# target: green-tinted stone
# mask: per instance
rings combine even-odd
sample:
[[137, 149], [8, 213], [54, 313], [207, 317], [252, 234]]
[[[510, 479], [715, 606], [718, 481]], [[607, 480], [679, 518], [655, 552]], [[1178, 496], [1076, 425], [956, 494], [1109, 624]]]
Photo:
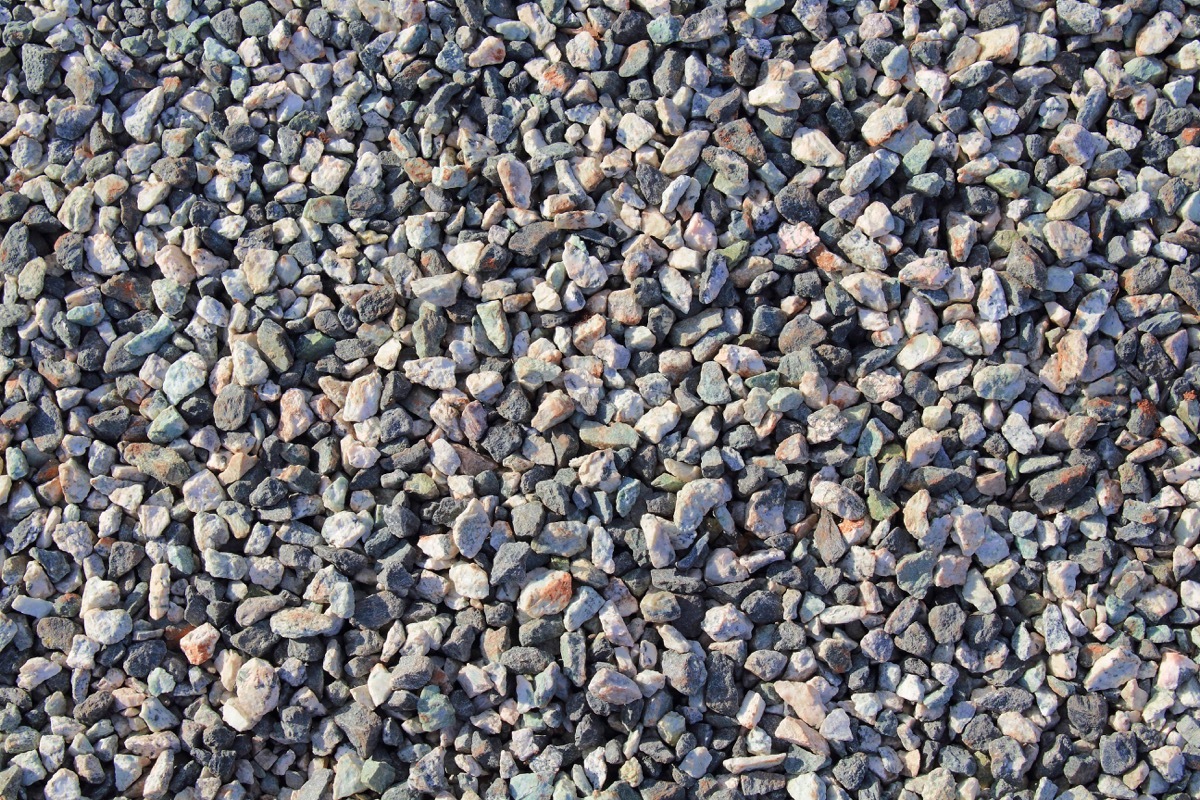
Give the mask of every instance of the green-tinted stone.
[[1040, 616], [1047, 606], [1045, 599], [1037, 595], [1030, 594], [1023, 597], [1017, 602], [1017, 607], [1024, 617], [1028, 618]]
[[672, 328], [670, 336], [671, 341], [685, 347], [691, 347], [707, 333], [723, 325], [723, 315], [719, 309], [710, 309], [679, 321]]
[[166, 36], [167, 50], [170, 55], [184, 56], [192, 52], [199, 47], [199, 41], [193, 33], [184, 25], [178, 25], [168, 31]]
[[1006, 256], [1011, 249], [1012, 244], [1017, 238], [1016, 232], [1012, 230], [1004, 230], [996, 232], [988, 243], [989, 254], [996, 258], [1002, 258]]
[[103, 306], [101, 303], [91, 303], [85, 305], [73, 307], [68, 310], [66, 316], [69, 322], [85, 327], [93, 327], [103, 321], [105, 317]]
[[685, 482], [669, 474], [665, 473], [655, 478], [651, 485], [655, 488], [666, 491], [677, 492], [685, 486]]
[[1200, 400], [1185, 400], [1179, 404], [1175, 412], [1177, 417], [1194, 433], [1200, 431]]
[[245, 36], [267, 36], [275, 25], [269, 6], [260, 0], [241, 9], [239, 15]]
[[514, 366], [514, 374], [518, 381], [524, 389], [535, 390], [557, 378], [562, 371], [561, 367], [541, 359], [526, 356], [518, 359]]
[[455, 714], [453, 707], [448, 698], [441, 694], [435, 686], [426, 686], [422, 691], [417, 703], [418, 713], [418, 720], [426, 732], [434, 732], [449, 726], [454, 722]]
[[20, 480], [29, 474], [29, 466], [28, 461], [23, 451], [15, 447], [8, 447], [5, 456], [5, 460], [7, 475], [14, 480]]
[[912, 176], [919, 175], [925, 168], [933, 154], [935, 147], [932, 141], [928, 139], [921, 139], [903, 157], [901, 163], [905, 174]]
[[1029, 189], [1030, 177], [1028, 173], [1016, 169], [1004, 168], [997, 171], [986, 177], [985, 183], [1003, 195], [1010, 198], [1019, 198]]
[[[483, 303], [476, 307], [478, 318], [488, 341], [502, 354], [507, 353], [512, 346], [512, 337], [510, 327], [500, 300], [496, 300], [487, 303]], [[475, 341], [479, 341], [477, 336]]]
[[540, 711], [535, 710], [522, 715], [520, 724], [520, 728], [527, 728], [536, 732], [546, 731], [547, 727], [544, 718]]
[[773, 393], [779, 389], [781, 380], [778, 371], [771, 370], [748, 378], [744, 380], [745, 385], [751, 389], [760, 388]]
[[845, 409], [842, 413], [842, 417], [849, 423], [837, 436], [838, 441], [851, 446], [856, 443], [871, 413], [871, 408], [869, 404], [864, 403]]
[[1118, 625], [1124, 621], [1134, 610], [1133, 606], [1129, 603], [1121, 599], [1114, 594], [1108, 594], [1105, 599], [1105, 605], [1108, 617], [1108, 623], [1111, 625]]
[[627, 79], [638, 75], [648, 64], [653, 54], [653, 49], [647, 41], [629, 46], [618, 71], [619, 76]]
[[581, 425], [579, 432], [580, 438], [589, 447], [617, 449], [628, 447], [636, 447], [639, 441], [639, 436], [632, 427], [624, 423], [615, 423], [606, 426], [595, 422], [586, 422]]
[[1018, 551], [1024, 559], [1028, 560], [1036, 558], [1039, 550], [1037, 542], [1031, 539], [1023, 538], [1016, 538], [1015, 543]]
[[843, 101], [847, 103], [852, 103], [858, 99], [857, 80], [855, 72], [848, 64], [832, 72], [819, 74], [819, 77], [825, 81], [826, 85], [839, 84]]
[[176, 685], [176, 682], [170, 673], [160, 667], [157, 667], [150, 672], [147, 678], [147, 686], [151, 694], [155, 696], [159, 696], [172, 693]]
[[187, 288], [168, 278], [153, 281], [151, 289], [156, 303], [162, 312], [170, 317], [177, 314], [183, 309], [187, 296]]
[[1154, 82], [1163, 78], [1167, 73], [1167, 66], [1159, 59], [1139, 56], [1129, 60], [1124, 66], [1125, 72], [1136, 80], [1142, 82]]
[[899, 510], [898, 506], [889, 498], [882, 495], [877, 489], [871, 488], [868, 492], [867, 500], [868, 510], [873, 520], [880, 521], [889, 518], [896, 514]]
[[348, 218], [348, 213], [345, 199], [337, 196], [324, 196], [310, 199], [306, 202], [303, 214], [304, 218], [320, 224], [329, 224], [346, 222]]
[[335, 342], [332, 338], [318, 331], [309, 331], [299, 337], [295, 349], [295, 358], [299, 361], [313, 362], [334, 352]]
[[120, 44], [121, 49], [134, 58], [139, 58], [145, 55], [149, 50], [149, 44], [143, 36], [139, 35], [122, 38]]
[[803, 396], [798, 389], [791, 387], [783, 387], [773, 390], [768, 402], [768, 408], [772, 411], [786, 413], [794, 410], [800, 407], [804, 402]]
[[442, 355], [443, 351], [441, 342], [445, 335], [448, 325], [446, 316], [439, 308], [424, 302], [421, 307], [416, 320], [412, 327], [414, 346], [418, 357], [432, 357]]
[[184, 435], [187, 429], [187, 423], [175, 408], [169, 407], [157, 415], [147, 431], [147, 436], [152, 443], [166, 445], [172, 441]]
[[[231, 68], [230, 86], [230, 90], [235, 100], [243, 100], [252, 86], [252, 80], [249, 72], [244, 66], [236, 65]], [[248, 196], [248, 200], [255, 201]]]
[[641, 493], [642, 485], [639, 481], [625, 477], [616, 493], [614, 506], [616, 514], [619, 518], [624, 518], [632, 509]]
[[1032, 201], [1033, 205], [1034, 211], [1040, 214], [1044, 213], [1048, 210], [1055, 200], [1054, 196], [1038, 187], [1034, 186], [1029, 188], [1026, 194], [1026, 199]]
[[546, 280], [555, 291], [561, 290], [567, 279], [567, 275], [565, 266], [562, 261], [552, 263], [546, 272]]
[[678, 712], [670, 711], [657, 723], [657, 728], [660, 736], [668, 745], [673, 747], [687, 729], [686, 721]]
[[877, 458], [890, 434], [886, 430], [882, 423], [875, 419], [871, 419], [865, 426], [857, 444], [856, 456]]
[[130, 354], [136, 356], [145, 356], [156, 351], [171, 337], [175, 329], [171, 321], [166, 315], [162, 315], [150, 328], [134, 336], [126, 345], [126, 351]]
[[[181, 485], [192, 475], [192, 470], [179, 454], [172, 449], [148, 443], [137, 442], [128, 444], [124, 451], [124, 457], [127, 462], [141, 472], [155, 479], [176, 486]], [[162, 396], [156, 396], [160, 401]]]
[[996, 400], [1000, 402], [1011, 402], [1017, 399], [1025, 388], [1026, 382], [1025, 373], [1020, 365], [1005, 364], [984, 367], [976, 373], [973, 379], [973, 387], [978, 396], [986, 400]]
[[195, 570], [195, 557], [191, 548], [187, 546], [179, 544], [170, 544], [167, 548], [167, 560], [171, 567], [178, 572], [184, 575], [191, 575]]
[[941, 176], [934, 173], [923, 173], [916, 175], [910, 179], [908, 186], [914, 191], [926, 197], [933, 197], [940, 194], [945, 184], [944, 180]]
[[549, 702], [553, 695], [555, 690], [555, 675], [548, 669], [535, 676], [533, 690], [533, 698], [534, 702], [538, 707], [542, 707]]
[[46, 260], [42, 258], [34, 258], [26, 263], [18, 275], [17, 284], [19, 298], [26, 300], [36, 300], [43, 293], [47, 268]]
[[806, 624], [823, 612], [827, 606], [821, 598], [812, 594], [806, 594], [801, 602], [800, 609], [800, 621]]
[[236, 63], [240, 63], [240, 57], [232, 50], [222, 45], [219, 41], [210, 37], [205, 40], [203, 50], [205, 59], [215, 61], [230, 66]]
[[782, 191], [788, 182], [787, 176], [775, 166], [773, 162], [769, 160], [761, 166], [755, 168], [755, 174], [763, 180], [772, 193], [777, 194]]
[[662, 45], [671, 44], [677, 40], [682, 27], [683, 21], [680, 17], [665, 15], [652, 20], [647, 26], [647, 32], [650, 38], [655, 44]]
[[344, 508], [349, 489], [349, 482], [345, 475], [341, 475], [332, 481], [322, 494], [322, 501], [326, 509], [335, 512], [343, 510]]
[[360, 780], [367, 788], [380, 793], [385, 791], [395, 783], [396, 773], [394, 768], [389, 764], [385, 762], [369, 759], [364, 762], [360, 775]]
[[410, 477], [405, 483], [404, 487], [406, 492], [414, 494], [423, 499], [430, 500], [437, 498], [439, 493], [438, 488], [432, 477], [423, 473], [419, 473]]
[[1156, 625], [1147, 628], [1145, 632], [1145, 638], [1156, 644], [1163, 644], [1172, 641], [1174, 637], [1172, 629], [1168, 626], [1164, 625]]
[[531, 773], [524, 773], [512, 777], [509, 783], [509, 792], [513, 800], [550, 800], [552, 795], [552, 785], [550, 781], [538, 775]]
[[[504, 20], [494, 21], [494, 17], [488, 24], [497, 36], [507, 41], [520, 41], [526, 39], [529, 33], [528, 29], [524, 24], [514, 20]], [[418, 27], [424, 30], [424, 35], [428, 37], [428, 27], [423, 25]]]
[[919, 599], [923, 598], [933, 584], [933, 574], [937, 559], [937, 555], [928, 549], [902, 557], [896, 565], [896, 576], [899, 587], [907, 593]]

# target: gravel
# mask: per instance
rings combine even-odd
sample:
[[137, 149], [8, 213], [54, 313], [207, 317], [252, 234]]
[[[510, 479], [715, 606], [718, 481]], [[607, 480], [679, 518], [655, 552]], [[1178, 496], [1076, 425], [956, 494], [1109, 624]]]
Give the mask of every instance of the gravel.
[[726, 800], [1200, 797], [1200, 264], [1200, 11], [1179, 0], [738, 1], [125, 0], [0, 3], [0, 763], [0, 799], [253, 799]]

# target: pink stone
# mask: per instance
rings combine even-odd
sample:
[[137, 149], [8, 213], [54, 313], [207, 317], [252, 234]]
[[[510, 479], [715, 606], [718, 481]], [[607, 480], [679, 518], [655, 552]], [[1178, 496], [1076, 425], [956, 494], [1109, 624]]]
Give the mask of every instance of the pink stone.
[[191, 664], [196, 665], [204, 664], [212, 658], [220, 636], [219, 631], [209, 623], [205, 624], [193, 630], [181, 638], [179, 643], [181, 649]]

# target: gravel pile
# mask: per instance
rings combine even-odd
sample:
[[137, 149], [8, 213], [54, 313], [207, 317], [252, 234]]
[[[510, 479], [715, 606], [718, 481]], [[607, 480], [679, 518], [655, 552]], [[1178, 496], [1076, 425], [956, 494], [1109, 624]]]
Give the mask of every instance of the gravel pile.
[[1200, 14], [1193, 1], [959, 0], [681, 0], [442, 0], [4, 0], [0, 5], [0, 539], [0, 798], [383, 800], [876, 800], [1184, 798], [1200, 794], [1200, 396], [1200, 97]]

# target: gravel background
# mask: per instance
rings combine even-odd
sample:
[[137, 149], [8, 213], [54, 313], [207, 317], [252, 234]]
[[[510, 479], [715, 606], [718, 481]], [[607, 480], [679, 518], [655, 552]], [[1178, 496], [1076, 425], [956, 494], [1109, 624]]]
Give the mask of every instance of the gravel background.
[[0, 799], [343, 800], [876, 800], [1190, 798], [1200, 795], [1200, 577], [1200, 192], [1200, 14], [1192, 1], [932, 0], [561, 1], [287, 0], [0, 1]]

